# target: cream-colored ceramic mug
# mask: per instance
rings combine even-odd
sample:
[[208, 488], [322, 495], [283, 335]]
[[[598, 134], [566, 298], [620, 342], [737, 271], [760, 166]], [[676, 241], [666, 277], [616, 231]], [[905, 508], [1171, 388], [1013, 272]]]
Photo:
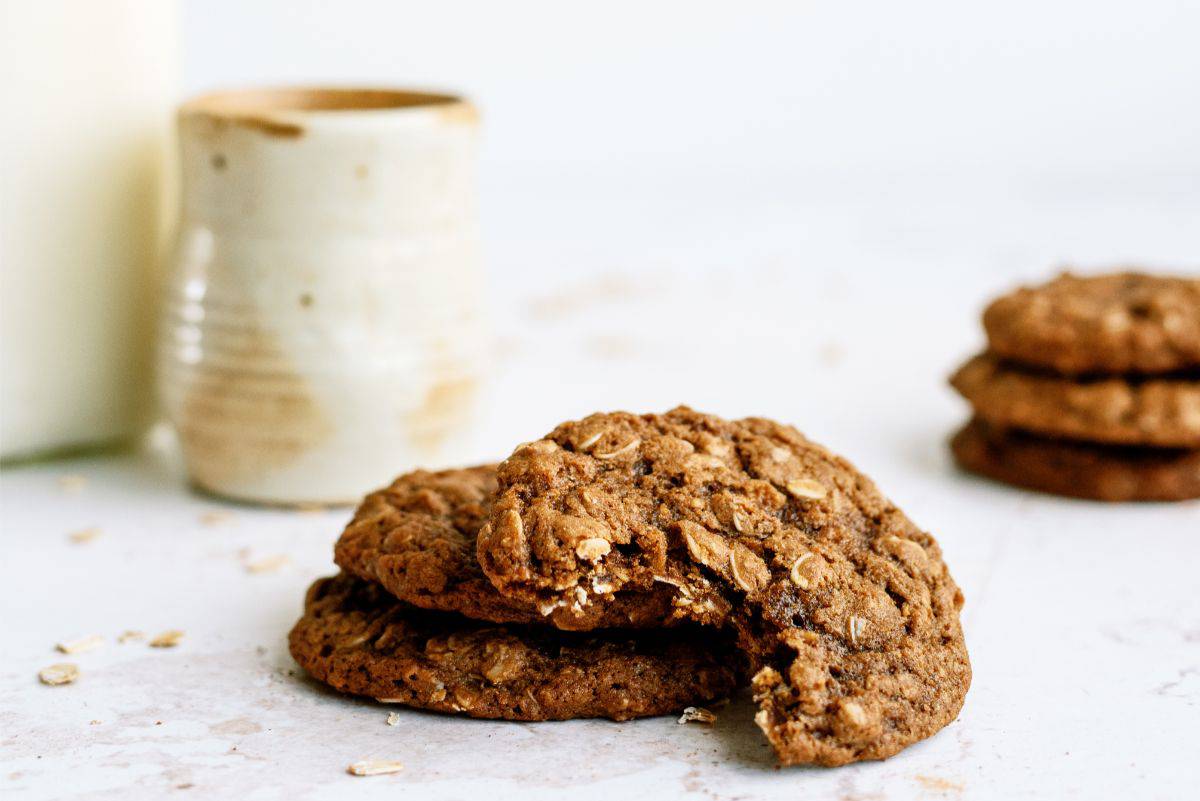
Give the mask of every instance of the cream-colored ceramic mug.
[[453, 462], [471, 411], [485, 349], [477, 243], [475, 159], [478, 115], [468, 102], [452, 96], [406, 91], [296, 88], [213, 93], [191, 100], [179, 112], [183, 198], [176, 250], [160, 328], [158, 382], [164, 409], [178, 434], [190, 476], [200, 488], [239, 499], [282, 504], [352, 502], [407, 468]]

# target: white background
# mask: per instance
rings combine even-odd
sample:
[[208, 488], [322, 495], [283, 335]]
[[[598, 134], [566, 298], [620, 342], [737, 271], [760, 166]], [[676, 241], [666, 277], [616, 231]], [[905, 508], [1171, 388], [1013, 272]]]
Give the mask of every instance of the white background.
[[1200, 172], [1200, 111], [1195, 100], [1200, 91], [1200, 6], [1187, 2], [908, 2], [604, 2], [349, 2], [194, 0], [184, 5], [185, 85], [188, 90], [271, 81], [385, 82], [458, 88], [478, 100], [488, 116], [487, 165], [593, 165], [609, 171], [674, 167], [697, 172], [883, 171], [982, 172], [1036, 179], [1042, 172], [1124, 174]]
[[[850, 457], [939, 541], [968, 601], [963, 616], [976, 677], [960, 721], [890, 761], [835, 770], [776, 770], [744, 702], [734, 702], [713, 730], [672, 723], [488, 724], [406, 712], [398, 728], [384, 725], [385, 709], [328, 694], [294, 676], [283, 640], [309, 580], [330, 570], [330, 546], [346, 516], [238, 508], [191, 494], [170, 456], [98, 457], [4, 472], [5, 553], [0, 565], [6, 657], [0, 667], [0, 786], [24, 798], [181, 796], [275, 798], [622, 798], [649, 791], [665, 798], [1182, 798], [1200, 783], [1195, 753], [1200, 687], [1200, 611], [1195, 590], [1200, 527], [1198, 504], [1111, 507], [1032, 495], [963, 476], [950, 466], [943, 441], [967, 413], [943, 382], [956, 363], [982, 345], [977, 313], [989, 296], [1069, 262], [1095, 269], [1122, 262], [1200, 272], [1200, 5], [1193, 3], [568, 3], [196, 2], [185, 4], [183, 82], [187, 91], [273, 81], [407, 84], [460, 89], [483, 106], [486, 136], [481, 162], [490, 306], [498, 341], [473, 456], [490, 460], [564, 419], [601, 409], [661, 410], [680, 402], [725, 415], [765, 414], [789, 422]], [[42, 688], [33, 677], [61, 638], [97, 632], [109, 640], [102, 650], [77, 657], [84, 677], [71, 687]], [[185, 643], [170, 652], [112, 642], [122, 629], [186, 629]], [[401, 776], [353, 779], [343, 767], [367, 756], [405, 761]], [[284, 552], [292, 562], [276, 574], [247, 574], [243, 562]], [[91, 525], [105, 532], [86, 546], [68, 543], [65, 533]]]

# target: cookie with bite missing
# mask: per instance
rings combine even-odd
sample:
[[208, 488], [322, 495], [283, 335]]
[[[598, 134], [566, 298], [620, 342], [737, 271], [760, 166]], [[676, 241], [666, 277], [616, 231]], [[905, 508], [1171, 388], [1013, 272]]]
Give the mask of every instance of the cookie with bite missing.
[[760, 418], [729, 421], [681, 407], [662, 415], [598, 414], [559, 426], [545, 438], [517, 449], [498, 469], [498, 491], [489, 522], [479, 535], [478, 556], [484, 571], [502, 593], [537, 605], [588, 606], [607, 603], [612, 594], [664, 585], [674, 588], [676, 608], [698, 623], [732, 626], [752, 665], [759, 724], [783, 763], [833, 765], [887, 757], [939, 730], [957, 717], [972, 675], [959, 621], [962, 598], [932, 537], [918, 528], [850, 464], [787, 426]]
[[983, 321], [993, 353], [1027, 366], [1038, 367], [1066, 375], [1089, 374], [1162, 373], [1200, 369], [1200, 276], [1156, 276], [1132, 271], [1093, 276], [1061, 275], [1049, 283], [1018, 289], [993, 301], [984, 312]]
[[335, 562], [345, 571], [363, 579], [376, 582], [403, 601], [427, 609], [456, 612], [475, 619], [504, 623], [545, 623], [569, 630], [667, 625], [676, 619], [667, 587], [654, 587], [645, 592], [625, 593], [609, 604], [580, 607], [550, 605], [540, 610], [536, 605], [499, 594], [481, 571], [476, 558], [476, 536], [489, 515], [496, 484], [494, 464], [439, 471], [419, 470], [400, 476], [390, 485], [365, 497], [335, 545]]
[[682, 628], [638, 636], [627, 633], [571, 633], [547, 627], [505, 626], [468, 620], [456, 615], [418, 609], [400, 602], [379, 586], [343, 574], [318, 580], [308, 591], [304, 613], [289, 635], [290, 653], [315, 678], [342, 692], [371, 697], [382, 702], [478, 717], [533, 721], [603, 716], [616, 720], [675, 713], [686, 707], [726, 696], [738, 685], [738, 657], [719, 637]]
[[1178, 501], [1200, 497], [1200, 449], [1171, 449], [1102, 445], [1065, 440], [1057, 440], [996, 426], [978, 418], [971, 421], [952, 438], [951, 449], [958, 464], [966, 470], [1007, 484], [1057, 495], [1110, 502], [1137, 501]]

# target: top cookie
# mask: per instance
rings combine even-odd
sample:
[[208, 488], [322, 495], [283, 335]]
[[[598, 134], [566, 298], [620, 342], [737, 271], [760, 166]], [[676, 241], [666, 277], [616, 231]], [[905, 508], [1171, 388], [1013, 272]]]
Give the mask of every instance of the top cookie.
[[706, 624], [732, 623], [756, 670], [754, 685], [761, 710], [757, 719], [783, 762], [833, 765], [887, 756], [947, 725], [959, 711], [971, 676], [958, 618], [961, 596], [932, 538], [918, 529], [850, 465], [790, 427], [759, 418], [730, 422], [681, 407], [664, 415], [599, 414], [560, 426], [546, 438], [518, 449], [498, 470], [499, 489], [491, 518], [478, 537], [481, 567], [502, 592], [536, 603], [585, 608], [623, 590], [663, 584], [673, 588], [680, 613]]
[[675, 617], [667, 588], [623, 595], [615, 603], [579, 609], [547, 606], [545, 615], [534, 605], [501, 596], [481, 572], [476, 557], [476, 535], [489, 515], [496, 484], [494, 464], [435, 472], [420, 470], [400, 476], [390, 486], [366, 496], [335, 546], [335, 562], [344, 570], [362, 579], [377, 582], [399, 599], [426, 609], [457, 612], [471, 618], [500, 623], [550, 623], [567, 630], [661, 625]]
[[992, 302], [982, 317], [991, 350], [1003, 358], [1069, 375], [1089, 373], [1159, 373], [1200, 368], [1200, 278], [1166, 277], [1128, 272], [1087, 277], [1064, 274], [1045, 285], [1021, 288]]

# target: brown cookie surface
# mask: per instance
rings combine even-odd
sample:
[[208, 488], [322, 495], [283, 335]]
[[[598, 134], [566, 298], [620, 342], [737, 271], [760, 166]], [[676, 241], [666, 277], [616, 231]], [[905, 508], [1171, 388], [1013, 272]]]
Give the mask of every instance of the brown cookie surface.
[[1066, 374], [1101, 373], [1159, 373], [1200, 368], [1200, 278], [1157, 276], [1127, 272], [1087, 277], [1065, 274], [1044, 285], [1021, 288], [992, 302], [984, 312], [983, 320], [991, 351], [1014, 361]]
[[308, 591], [304, 614], [288, 636], [291, 653], [298, 663], [317, 679], [343, 692], [372, 697], [380, 701], [475, 717], [533, 721], [603, 716], [617, 720], [679, 712], [684, 707], [722, 697], [737, 687], [739, 656], [711, 632], [677, 629], [645, 635], [569, 633], [545, 627], [503, 626], [472, 621], [452, 614], [417, 609], [399, 601], [378, 586], [345, 574], [316, 581]]
[[435, 472], [420, 470], [400, 476], [388, 487], [367, 496], [335, 545], [335, 562], [348, 573], [377, 582], [401, 600], [426, 609], [457, 612], [471, 618], [504, 623], [545, 623], [569, 630], [660, 625], [673, 617], [668, 588], [653, 588], [648, 592], [624, 594], [613, 603], [576, 610], [570, 607], [547, 607], [548, 616], [544, 616], [535, 605], [501, 596], [483, 574], [476, 559], [476, 536], [489, 515], [496, 484], [494, 464]]
[[1103, 445], [1046, 438], [1024, 432], [994, 426], [975, 418], [952, 438], [951, 448], [958, 464], [968, 471], [1016, 486], [1064, 496], [1113, 502], [1132, 501], [1176, 501], [1200, 497], [1200, 449], [1164, 449]]
[[759, 418], [730, 422], [680, 407], [664, 415], [599, 414], [560, 426], [546, 438], [518, 449], [499, 469], [499, 491], [490, 522], [479, 535], [479, 557], [484, 570], [503, 592], [539, 603], [585, 606], [604, 602], [604, 592], [666, 584], [674, 588], [680, 613], [705, 624], [730, 623], [739, 633], [739, 645], [752, 659], [759, 723], [784, 763], [838, 764], [886, 757], [940, 729], [956, 717], [970, 682], [970, 668], [957, 614], [963, 600], [932, 537], [917, 528], [850, 464], [786, 426]]
[[1160, 378], [1071, 378], [1021, 369], [987, 352], [971, 359], [952, 376], [951, 385], [968, 400], [978, 416], [1003, 427], [1018, 428], [1050, 436], [1101, 443], [1195, 448], [1200, 446], [1200, 379], [1184, 377]]

